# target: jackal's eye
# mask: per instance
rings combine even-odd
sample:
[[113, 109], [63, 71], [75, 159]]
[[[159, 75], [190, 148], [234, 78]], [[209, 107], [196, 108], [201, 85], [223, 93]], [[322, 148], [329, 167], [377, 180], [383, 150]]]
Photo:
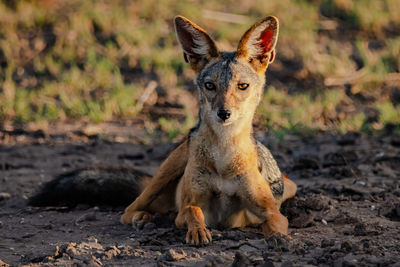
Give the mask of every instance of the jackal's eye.
[[238, 83], [238, 89], [242, 90], [246, 90], [248, 88], [249, 84], [247, 83]]
[[205, 82], [204, 86], [205, 86], [206, 89], [212, 91], [213, 89], [214, 91], [216, 87], [214, 83], [210, 82]]

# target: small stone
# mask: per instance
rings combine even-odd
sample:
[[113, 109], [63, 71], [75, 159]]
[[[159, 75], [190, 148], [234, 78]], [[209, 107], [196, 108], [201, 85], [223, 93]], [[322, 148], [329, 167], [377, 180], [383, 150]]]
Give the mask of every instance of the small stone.
[[74, 243], [70, 243], [66, 249], [66, 253], [70, 256], [72, 257], [72, 256], [76, 255], [80, 255], [80, 252], [75, 248]]
[[355, 225], [354, 230], [354, 235], [357, 236], [363, 236], [367, 235], [367, 230], [365, 224], [361, 223], [359, 223]]
[[232, 263], [232, 267], [241, 267], [250, 266], [251, 264], [250, 260], [248, 258], [245, 254], [238, 251], [235, 254], [234, 262]]
[[107, 248], [105, 252], [104, 251], [105, 256], [109, 259], [113, 259], [112, 258], [117, 256], [122, 252], [115, 246], [109, 246], [111, 247]]
[[289, 223], [290, 226], [294, 228], [305, 228], [313, 225], [314, 215], [315, 214], [311, 213], [304, 212], [300, 214], [298, 214], [298, 216], [296, 218], [292, 219]]
[[0, 266], [3, 267], [9, 267], [10, 265], [4, 262], [0, 259]]
[[82, 249], [94, 249], [103, 250], [103, 246], [99, 243], [98, 242], [97, 238], [93, 236], [91, 236], [87, 238], [88, 242], [83, 242], [78, 245], [79, 248]]
[[178, 252], [173, 249], [169, 249], [166, 253], [165, 256], [167, 261], [178, 261], [185, 258], [187, 255], [181, 248], [180, 252]]
[[201, 257], [199, 253], [195, 252], [193, 252], [190, 256], [191, 258], [196, 259], [200, 259]]
[[321, 242], [321, 247], [324, 248], [332, 246], [334, 246], [334, 240], [323, 239]]
[[223, 238], [223, 236], [221, 232], [222, 231], [220, 231], [213, 229], [211, 232], [212, 236], [214, 241], [221, 240], [219, 239]]
[[100, 133], [102, 132], [102, 128], [100, 126], [96, 125], [89, 125], [87, 126], [81, 130], [81, 134], [86, 136], [88, 137], [92, 137], [96, 136]]
[[85, 221], [93, 221], [97, 220], [96, 215], [96, 213], [95, 212], [92, 212], [85, 214], [79, 217], [76, 221], [76, 223], [82, 222]]
[[289, 251], [289, 241], [287, 237], [282, 237], [275, 235], [265, 239], [267, 245], [269, 250], [278, 251]]
[[264, 260], [262, 256], [260, 256], [254, 255], [250, 257], [250, 261], [252, 262], [253, 266], [263, 266]]
[[352, 243], [350, 241], [346, 241], [342, 243], [340, 248], [341, 248], [342, 251], [349, 252], [352, 250]]
[[328, 199], [325, 197], [321, 195], [313, 195], [306, 198], [304, 203], [306, 207], [312, 210], [320, 211], [323, 210], [328, 209], [329, 207]]
[[325, 225], [327, 225], [328, 224], [326, 220], [324, 219], [322, 219], [321, 222]]

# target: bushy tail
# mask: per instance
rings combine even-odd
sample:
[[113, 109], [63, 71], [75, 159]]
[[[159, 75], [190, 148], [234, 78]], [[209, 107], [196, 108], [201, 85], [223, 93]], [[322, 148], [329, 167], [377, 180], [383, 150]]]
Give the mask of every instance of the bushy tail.
[[29, 205], [34, 206], [61, 206], [74, 207], [79, 204], [97, 205], [124, 206], [131, 204], [141, 192], [146, 184], [152, 177], [134, 168], [118, 167], [99, 167], [101, 168], [81, 169], [60, 175], [53, 180], [45, 184], [41, 190], [29, 200]]

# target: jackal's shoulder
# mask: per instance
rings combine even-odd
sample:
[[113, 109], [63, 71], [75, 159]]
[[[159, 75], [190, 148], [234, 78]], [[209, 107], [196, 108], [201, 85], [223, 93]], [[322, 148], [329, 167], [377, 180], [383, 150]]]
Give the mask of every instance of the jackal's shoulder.
[[275, 196], [279, 196], [283, 194], [284, 187], [283, 186], [283, 181], [282, 174], [278, 166], [276, 161], [268, 148], [264, 146], [261, 142], [257, 141], [257, 145], [258, 161], [260, 171], [263, 176], [270, 185], [272, 191]]

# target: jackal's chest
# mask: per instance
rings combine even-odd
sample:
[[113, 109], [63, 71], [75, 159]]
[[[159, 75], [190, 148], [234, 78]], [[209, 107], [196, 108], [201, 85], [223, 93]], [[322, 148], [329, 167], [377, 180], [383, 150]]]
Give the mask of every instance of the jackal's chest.
[[205, 198], [200, 207], [203, 211], [206, 224], [212, 227], [230, 227], [231, 217], [243, 208], [243, 203], [240, 190], [244, 188], [241, 187], [241, 182], [239, 177], [222, 177], [216, 174], [210, 174], [207, 183], [208, 192], [204, 196]]

